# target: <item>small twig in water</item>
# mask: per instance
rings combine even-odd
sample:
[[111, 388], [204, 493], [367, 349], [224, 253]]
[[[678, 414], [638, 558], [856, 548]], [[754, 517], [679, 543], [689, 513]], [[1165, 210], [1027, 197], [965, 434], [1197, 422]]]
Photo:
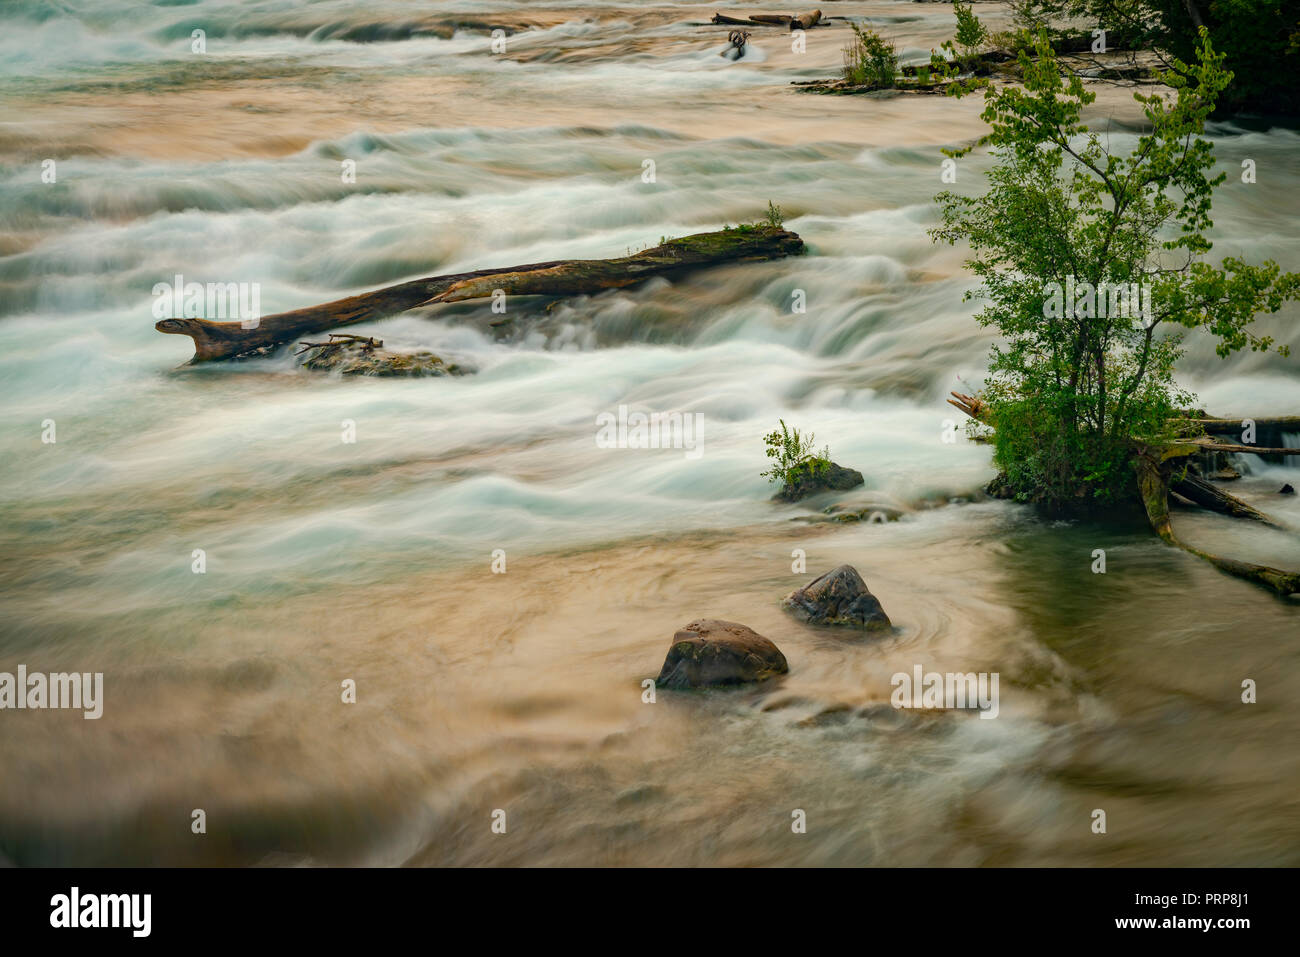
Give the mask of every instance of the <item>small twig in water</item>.
[[305, 348], [298, 351], [295, 356], [300, 355], [314, 348], [321, 348], [340, 345], [348, 341], [361, 343], [364, 350], [368, 351], [383, 346], [383, 342], [372, 337], [359, 336], [348, 334], [329, 334], [329, 342], [314, 343], [304, 341], [299, 343]]

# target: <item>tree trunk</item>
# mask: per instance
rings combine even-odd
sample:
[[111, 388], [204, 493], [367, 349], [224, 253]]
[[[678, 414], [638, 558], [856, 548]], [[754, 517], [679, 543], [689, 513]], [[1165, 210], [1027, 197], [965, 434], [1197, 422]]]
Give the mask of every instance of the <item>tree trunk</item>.
[[195, 345], [194, 363], [232, 358], [343, 326], [380, 319], [423, 305], [490, 297], [497, 289], [508, 295], [542, 295], [559, 297], [594, 293], [633, 285], [655, 276], [670, 276], [703, 266], [776, 259], [801, 253], [805, 247], [797, 234], [772, 226], [743, 227], [686, 236], [629, 256], [607, 260], [564, 260], [423, 278], [319, 305], [263, 317], [249, 329], [239, 322], [215, 322], [194, 318], [161, 319], [155, 326], [159, 332], [191, 336]]

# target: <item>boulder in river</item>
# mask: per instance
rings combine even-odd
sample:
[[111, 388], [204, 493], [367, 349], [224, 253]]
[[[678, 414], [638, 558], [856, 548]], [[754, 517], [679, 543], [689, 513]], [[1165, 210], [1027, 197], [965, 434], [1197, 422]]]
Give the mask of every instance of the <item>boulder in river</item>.
[[793, 592], [783, 600], [783, 606], [801, 620], [816, 625], [834, 625], [866, 630], [882, 630], [891, 627], [891, 622], [877, 598], [871, 593], [855, 568], [846, 564], [838, 567]]
[[305, 347], [298, 355], [308, 354], [301, 364], [305, 368], [317, 371], [334, 371], [344, 375], [363, 375], [385, 377], [405, 377], [463, 375], [467, 370], [453, 363], [448, 363], [432, 352], [424, 351], [396, 353], [383, 349], [382, 341], [367, 337], [331, 334], [329, 341], [322, 343], [301, 343]]
[[792, 482], [787, 481], [773, 498], [774, 502], [795, 502], [814, 494], [826, 491], [846, 491], [865, 484], [861, 471], [844, 467], [832, 462], [826, 462], [825, 467], [816, 469], [802, 468], [798, 471], [796, 479]]
[[777, 646], [745, 625], [724, 620], [706, 619], [691, 622], [677, 632], [656, 682], [657, 686], [678, 689], [757, 682], [788, 672], [787, 660]]

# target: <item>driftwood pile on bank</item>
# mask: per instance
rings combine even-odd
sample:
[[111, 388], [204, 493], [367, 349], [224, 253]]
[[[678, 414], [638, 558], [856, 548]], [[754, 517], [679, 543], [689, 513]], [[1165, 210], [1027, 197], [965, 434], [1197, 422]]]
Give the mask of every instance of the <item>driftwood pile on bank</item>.
[[381, 319], [418, 307], [490, 297], [499, 291], [506, 296], [538, 296], [561, 297], [591, 294], [635, 285], [655, 276], [672, 276], [707, 266], [777, 259], [802, 253], [805, 244], [797, 234], [771, 225], [743, 226], [668, 240], [657, 246], [629, 256], [605, 260], [561, 260], [423, 278], [315, 306], [263, 317], [249, 328], [239, 322], [217, 322], [196, 318], [167, 318], [154, 324], [158, 332], [190, 336], [196, 349], [191, 363], [209, 362], [258, 353], [272, 347], [348, 325]]
[[[1210, 562], [1222, 570], [1267, 588], [1282, 596], [1300, 595], [1300, 573], [1292, 572], [1215, 555], [1182, 542], [1174, 533], [1170, 517], [1169, 499], [1171, 492], [1195, 505], [1229, 516], [1257, 521], [1275, 528], [1287, 527], [1247, 503], [1189, 472], [1189, 460], [1208, 452], [1234, 452], [1273, 455], [1300, 455], [1300, 448], [1270, 447], [1220, 442], [1207, 435], [1160, 445], [1134, 444], [1132, 460], [1138, 492], [1151, 527], [1165, 542]], [[954, 392], [948, 402], [979, 423], [997, 428], [990, 418], [988, 406], [977, 397]], [[1238, 433], [1242, 427], [1242, 418], [1220, 419], [1201, 418], [1180, 420], [1188, 425], [1199, 425], [1208, 433], [1220, 435]], [[1300, 416], [1254, 419], [1255, 424], [1265, 423], [1265, 430], [1300, 430]]]

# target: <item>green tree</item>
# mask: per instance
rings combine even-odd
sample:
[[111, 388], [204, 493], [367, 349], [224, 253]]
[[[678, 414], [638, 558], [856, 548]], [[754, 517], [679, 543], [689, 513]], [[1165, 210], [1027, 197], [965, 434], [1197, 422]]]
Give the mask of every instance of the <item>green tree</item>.
[[[1207, 262], [1212, 194], [1225, 175], [1210, 176], [1214, 161], [1211, 143], [1200, 135], [1219, 94], [1231, 79], [1203, 30], [1195, 64], [1178, 63], [1170, 94], [1133, 94], [1143, 108], [1147, 128], [1127, 155], [1113, 154], [1106, 139], [1080, 122], [1082, 109], [1096, 99], [1077, 76], [1063, 78], [1045, 33], [1036, 38], [1036, 58], [1019, 54], [1024, 86], [995, 86], [972, 79], [949, 88], [957, 96], [984, 88], [983, 118], [990, 128], [979, 144], [992, 146], [997, 158], [983, 196], [938, 195], [943, 224], [930, 232], [937, 241], [969, 243], [968, 266], [983, 283], [976, 292], [988, 300], [977, 320], [999, 331], [1002, 341], [993, 348], [984, 395], [995, 431], [995, 460], [1017, 497], [1060, 507], [1113, 501], [1133, 485], [1129, 462], [1135, 440], [1150, 442], [1168, 438], [1174, 411], [1191, 400], [1173, 381], [1183, 333], [1197, 329], [1212, 335], [1222, 357], [1244, 348], [1267, 350], [1273, 340], [1250, 329], [1258, 313], [1277, 311], [1287, 299], [1300, 298], [1300, 275], [1282, 272], [1272, 260], [1254, 266], [1229, 256], [1218, 267]], [[1141, 292], [1136, 309], [1113, 294], [1136, 286]], [[945, 151], [958, 157], [971, 149]]]
[[986, 41], [989, 35], [987, 30], [974, 13], [971, 4], [962, 5], [959, 0], [954, 1], [954, 10], [957, 21], [957, 29], [955, 35], [956, 45], [961, 48], [964, 56], [969, 60], [979, 53], [981, 47]]

